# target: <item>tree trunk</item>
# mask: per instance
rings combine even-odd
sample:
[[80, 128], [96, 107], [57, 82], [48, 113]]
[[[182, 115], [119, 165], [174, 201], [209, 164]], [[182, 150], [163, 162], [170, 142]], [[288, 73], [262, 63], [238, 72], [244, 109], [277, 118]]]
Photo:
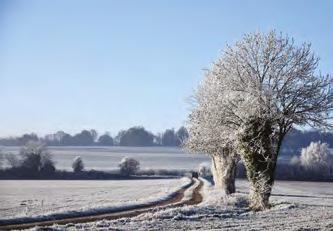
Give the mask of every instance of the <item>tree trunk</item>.
[[236, 162], [235, 157], [229, 156], [225, 157], [221, 155], [213, 155], [212, 158], [212, 170], [214, 182], [216, 187], [221, 188], [226, 195], [228, 195], [235, 192], [235, 180], [236, 166]]
[[[267, 171], [263, 173], [255, 174], [248, 174], [248, 177], [250, 181], [250, 195], [249, 193], [250, 201], [250, 207], [252, 210], [259, 211], [267, 209], [270, 207], [269, 203], [269, 199], [274, 181], [274, 175], [270, 174], [269, 175]], [[268, 171], [272, 172], [272, 168], [271, 167]], [[249, 175], [253, 175], [250, 178]]]
[[244, 127], [243, 133], [240, 140], [240, 153], [246, 169], [248, 179], [250, 183], [250, 208], [255, 211], [269, 209], [269, 199], [274, 181], [274, 175], [276, 164], [279, 146], [276, 142], [272, 126], [271, 121], [264, 118], [255, 118], [249, 121]]

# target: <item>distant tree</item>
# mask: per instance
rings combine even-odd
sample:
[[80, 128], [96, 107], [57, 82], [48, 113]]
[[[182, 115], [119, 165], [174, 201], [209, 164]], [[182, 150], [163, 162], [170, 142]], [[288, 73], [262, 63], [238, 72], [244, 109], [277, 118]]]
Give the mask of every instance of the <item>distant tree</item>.
[[120, 131], [118, 135], [117, 136], [117, 140], [119, 140], [119, 145], [122, 146], [153, 146], [154, 144], [154, 135], [151, 133], [145, 130], [145, 128], [141, 127], [133, 127], [125, 131]]
[[96, 130], [95, 129], [91, 129], [90, 132], [90, 133], [92, 137], [94, 142], [97, 140], [98, 134]]
[[73, 171], [76, 173], [81, 172], [84, 168], [84, 164], [80, 156], [78, 156], [74, 158], [72, 165]]
[[30, 141], [38, 141], [39, 139], [37, 135], [33, 133], [29, 134], [24, 134], [22, 137], [18, 138], [19, 145], [24, 145]]
[[180, 127], [176, 133], [176, 135], [178, 139], [180, 145], [183, 145], [188, 138], [189, 136], [187, 129], [183, 126], [181, 127]]
[[55, 140], [57, 140], [60, 145], [62, 141], [64, 137], [65, 136], [69, 134], [67, 134], [63, 131], [57, 131], [54, 136]]
[[120, 130], [116, 136], [114, 138], [114, 144], [120, 146], [121, 140], [125, 135], [126, 134], [126, 130]]
[[55, 134], [48, 134], [43, 137], [45, 138], [40, 138], [40, 141], [48, 145], [53, 145], [51, 146], [55, 145], [58, 145], [58, 143], [56, 139], [55, 138]]
[[38, 142], [33, 141], [29, 141], [26, 145], [21, 148], [20, 153], [22, 160], [20, 166], [22, 170], [23, 171], [28, 175], [36, 175], [40, 173], [42, 173], [46, 175], [49, 174], [53, 173], [55, 170], [54, 162], [53, 162], [51, 154], [47, 150], [46, 146]]
[[60, 144], [64, 146], [69, 146], [74, 145], [74, 141], [73, 137], [69, 134], [65, 133], [65, 135], [64, 133], [60, 141]]
[[307, 168], [315, 170], [318, 170], [322, 172], [326, 172], [330, 173], [333, 168], [333, 154], [330, 152], [329, 147], [327, 143], [323, 143], [319, 142], [311, 142], [311, 143], [307, 148], [303, 148], [301, 152], [300, 161], [301, 165]]
[[120, 173], [125, 176], [128, 176], [133, 175], [138, 171], [140, 167], [140, 163], [136, 159], [127, 157], [124, 157], [119, 164], [120, 169]]
[[162, 135], [162, 145], [165, 146], [178, 146], [180, 143], [180, 141], [176, 135], [174, 129], [167, 129]]
[[113, 138], [107, 133], [99, 137], [98, 141], [98, 145], [105, 146], [113, 146], [114, 144]]
[[154, 144], [158, 146], [161, 146], [162, 144], [162, 134], [160, 133], [156, 133], [158, 134], [154, 136]]
[[73, 138], [73, 141], [75, 145], [85, 146], [89, 146], [94, 145], [94, 139], [95, 134], [91, 133], [91, 131], [86, 130], [82, 130], [81, 133], [76, 134]]

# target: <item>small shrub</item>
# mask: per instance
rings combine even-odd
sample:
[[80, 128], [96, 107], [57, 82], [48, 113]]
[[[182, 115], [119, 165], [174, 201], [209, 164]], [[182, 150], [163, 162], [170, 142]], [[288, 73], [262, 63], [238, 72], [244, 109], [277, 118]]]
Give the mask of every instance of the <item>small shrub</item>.
[[84, 168], [84, 164], [80, 156], [78, 156], [74, 158], [73, 161], [72, 166], [73, 170], [75, 173], [82, 172], [82, 171]]
[[210, 168], [207, 163], [201, 163], [199, 166], [198, 172], [201, 177], [208, 177], [212, 175]]
[[136, 159], [127, 157], [124, 157], [120, 162], [119, 164], [120, 170], [121, 175], [127, 176], [134, 175], [139, 169], [140, 163]]

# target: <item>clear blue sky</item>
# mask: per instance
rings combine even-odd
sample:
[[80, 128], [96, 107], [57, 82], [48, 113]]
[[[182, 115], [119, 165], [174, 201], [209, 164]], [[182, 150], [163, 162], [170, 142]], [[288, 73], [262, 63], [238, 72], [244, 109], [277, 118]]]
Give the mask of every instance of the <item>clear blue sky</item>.
[[243, 33], [259, 30], [266, 31], [273, 29], [287, 33], [300, 41], [308, 41], [312, 43], [314, 51], [321, 57], [320, 68], [323, 73], [333, 73], [333, 1], [282, 0], [270, 1], [203, 1], [187, 0], [143, 1], [59, 0], [50, 1], [2, 0], [0, 6], [0, 136], [17, 135], [27, 132], [35, 132], [41, 135], [59, 130], [74, 133], [86, 128], [96, 128], [99, 132], [110, 131], [113, 136], [120, 129], [136, 125], [142, 125], [154, 132], [173, 127], [177, 128], [185, 122], [189, 109], [187, 99], [202, 77], [203, 69], [208, 67], [218, 56], [227, 43], [231, 44], [242, 37]]

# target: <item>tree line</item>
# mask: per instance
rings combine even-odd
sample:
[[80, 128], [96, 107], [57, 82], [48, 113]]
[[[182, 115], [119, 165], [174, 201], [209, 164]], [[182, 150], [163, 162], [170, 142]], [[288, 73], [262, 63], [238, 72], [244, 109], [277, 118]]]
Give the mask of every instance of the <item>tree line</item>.
[[[188, 132], [186, 128], [182, 126], [178, 130], [172, 129], [166, 129], [163, 133], [154, 134], [143, 127], [136, 126], [125, 130], [121, 130], [114, 138], [107, 132], [99, 136], [96, 130], [83, 130], [79, 133], [72, 135], [61, 131], [41, 137], [38, 137], [35, 133], [25, 134], [19, 137], [0, 138], [0, 145], [7, 146], [22, 146], [26, 144], [30, 141], [39, 141], [49, 146], [171, 146], [176, 147], [182, 145], [188, 137]], [[321, 132], [317, 130], [313, 130], [303, 131], [295, 129], [288, 133], [282, 144], [281, 151], [282, 154], [293, 154], [308, 146], [312, 142], [320, 141], [327, 144], [333, 148], [333, 132]]]
[[26, 144], [30, 141], [39, 141], [49, 146], [115, 146], [113, 145], [122, 146], [181, 146], [184, 141], [188, 138], [188, 133], [185, 127], [181, 126], [178, 130], [172, 129], [166, 129], [163, 133], [154, 134], [143, 127], [136, 126], [128, 129], [119, 131], [117, 135], [113, 137], [107, 132], [99, 136], [96, 130], [93, 129], [89, 130], [83, 130], [76, 134], [72, 135], [63, 131], [59, 131], [53, 134], [49, 134], [43, 137], [38, 137], [38, 135], [33, 133], [29, 134], [25, 134], [19, 137], [0, 138], [0, 145], [7, 146], [22, 146]]

